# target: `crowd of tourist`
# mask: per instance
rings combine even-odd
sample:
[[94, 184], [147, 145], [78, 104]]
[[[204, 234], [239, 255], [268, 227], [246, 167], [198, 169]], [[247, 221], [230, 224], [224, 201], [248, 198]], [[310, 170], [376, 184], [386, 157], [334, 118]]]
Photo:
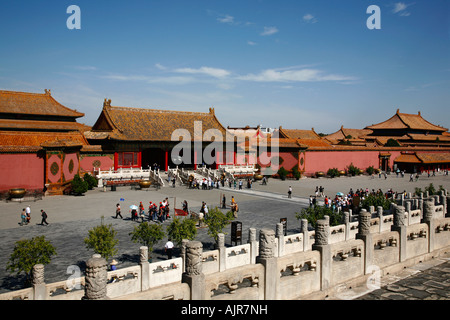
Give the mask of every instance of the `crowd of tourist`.
[[[129, 211], [131, 221], [138, 221], [144, 222], [145, 220], [150, 221], [162, 223], [170, 218], [170, 206], [168, 197], [167, 197], [157, 204], [150, 201], [147, 210], [142, 202], [140, 202], [139, 206], [131, 205]], [[119, 202], [116, 206], [116, 212], [115, 219], [119, 218], [123, 219], [122, 213], [122, 209]], [[182, 204], [183, 211], [188, 212], [188, 205], [185, 199]]]

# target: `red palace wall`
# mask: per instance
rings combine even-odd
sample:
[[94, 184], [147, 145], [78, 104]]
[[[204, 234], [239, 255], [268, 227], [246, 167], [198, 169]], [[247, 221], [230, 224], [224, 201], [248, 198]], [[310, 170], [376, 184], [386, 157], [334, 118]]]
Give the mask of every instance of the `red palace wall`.
[[[357, 167], [364, 170], [369, 167], [379, 168], [379, 151], [307, 151], [305, 154], [305, 174], [309, 175], [319, 171], [326, 173], [330, 168], [336, 168], [339, 170], [344, 170], [352, 163]], [[400, 151], [390, 151], [391, 156], [390, 157], [389, 166], [393, 168], [394, 159], [400, 155]]]
[[114, 169], [114, 154], [104, 155], [97, 155], [83, 154], [81, 155], [80, 156], [80, 167], [82, 172], [88, 172], [92, 173], [95, 166], [96, 170], [98, 170], [99, 168], [103, 171], [110, 170], [110, 168]]
[[5, 191], [14, 188], [25, 188], [29, 190], [42, 190], [44, 187], [44, 159], [35, 154], [31, 153], [29, 154], [0, 154], [0, 191]]

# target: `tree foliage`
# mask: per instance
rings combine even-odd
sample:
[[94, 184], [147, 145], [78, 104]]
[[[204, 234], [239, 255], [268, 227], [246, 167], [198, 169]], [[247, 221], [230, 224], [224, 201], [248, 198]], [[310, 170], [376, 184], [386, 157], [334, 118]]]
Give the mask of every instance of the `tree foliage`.
[[306, 219], [312, 226], [314, 229], [316, 224], [317, 220], [323, 219], [326, 215], [330, 217], [330, 226], [334, 226], [338, 225], [342, 223], [342, 215], [325, 206], [316, 205], [316, 206], [305, 208], [302, 209], [300, 213], [296, 212], [295, 215], [298, 220], [302, 219]]
[[72, 188], [72, 192], [77, 195], [81, 195], [88, 191], [89, 185], [88, 187], [88, 183], [81, 178], [78, 174], [76, 174], [73, 179], [71, 183]]
[[170, 237], [180, 248], [181, 246], [183, 238], [189, 240], [194, 240], [197, 234], [197, 230], [195, 224], [196, 224], [195, 220], [191, 219], [182, 219], [176, 216], [166, 229], [169, 238]]
[[152, 224], [147, 222], [143, 222], [134, 228], [134, 230], [128, 234], [131, 236], [131, 240], [135, 243], [139, 243], [143, 245], [148, 247], [150, 255], [153, 250], [153, 247], [156, 243], [164, 238], [165, 234], [162, 225], [158, 224]]
[[107, 225], [103, 224], [103, 217], [101, 225], [95, 227], [89, 231], [89, 235], [84, 240], [87, 249], [92, 249], [96, 253], [100, 255], [107, 260], [111, 257], [117, 254], [117, 250], [116, 245], [120, 242], [116, 238], [117, 233], [111, 224]]
[[221, 210], [216, 207], [215, 208], [209, 211], [204, 220], [204, 221], [208, 226], [208, 235], [210, 236], [217, 242], [219, 233], [222, 233], [223, 229], [230, 223], [232, 219], [232, 215], [228, 214], [224, 214]]
[[51, 257], [57, 254], [54, 246], [49, 241], [45, 240], [45, 236], [39, 236], [26, 240], [20, 240], [15, 243], [14, 249], [11, 255], [6, 269], [12, 273], [17, 271], [17, 275], [25, 271], [27, 281], [31, 280], [33, 266], [37, 264], [41, 264], [45, 265], [51, 263]]
[[391, 203], [395, 201], [391, 199], [386, 199], [386, 198], [382, 193], [374, 195], [372, 194], [367, 195], [363, 201], [362, 199], [360, 206], [365, 209], [369, 211], [370, 206], [374, 206], [376, 208], [379, 206], [383, 207], [384, 210], [388, 210], [390, 207]]

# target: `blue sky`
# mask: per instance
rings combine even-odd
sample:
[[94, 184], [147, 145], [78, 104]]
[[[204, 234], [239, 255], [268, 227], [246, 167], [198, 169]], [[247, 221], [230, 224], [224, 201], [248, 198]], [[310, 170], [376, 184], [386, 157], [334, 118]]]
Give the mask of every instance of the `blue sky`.
[[[0, 8], [0, 89], [35, 92], [51, 89], [54, 97], [63, 104], [87, 114], [78, 121], [92, 126], [101, 111], [103, 100], [107, 97], [116, 106], [207, 112], [211, 106], [224, 126], [258, 125], [296, 129], [314, 129], [318, 132], [329, 133], [337, 131], [340, 127], [359, 128], [386, 120], [396, 112], [413, 113], [420, 111], [427, 120], [450, 129], [449, 107], [450, 93], [450, 5], [447, 0], [380, 1], [352, 0], [292, 0], [270, 1], [266, 0], [120, 1], [1, 1]], [[71, 15], [65, 12], [72, 3], [81, 9], [81, 30], [69, 30], [65, 22]], [[370, 5], [378, 5], [381, 11], [381, 29], [369, 30], [365, 24], [370, 15], [365, 12]]]

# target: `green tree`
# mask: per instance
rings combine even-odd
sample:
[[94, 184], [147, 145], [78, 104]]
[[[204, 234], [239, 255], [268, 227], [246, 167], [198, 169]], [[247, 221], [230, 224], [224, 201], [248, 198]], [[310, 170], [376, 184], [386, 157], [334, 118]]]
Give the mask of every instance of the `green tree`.
[[327, 175], [332, 178], [337, 177], [341, 176], [340, 175], [339, 170], [336, 168], [331, 168], [327, 171]]
[[116, 237], [117, 233], [111, 224], [107, 225], [103, 224], [103, 216], [101, 225], [95, 227], [89, 231], [89, 235], [84, 240], [87, 249], [92, 249], [96, 253], [100, 255], [107, 260], [111, 257], [117, 254], [117, 250], [116, 246], [119, 241]]
[[281, 167], [277, 172], [281, 180], [285, 180], [287, 175], [289, 172], [283, 167]]
[[390, 139], [389, 138], [384, 146], [389, 147], [397, 147], [401, 146], [399, 142], [395, 139], [391, 138]]
[[383, 207], [384, 210], [388, 210], [390, 207], [391, 203], [394, 203], [395, 201], [391, 199], [386, 199], [386, 197], [382, 194], [378, 194], [374, 195], [372, 194], [367, 195], [363, 201], [362, 199], [360, 206], [365, 209], [369, 211], [370, 206], [374, 206], [376, 208], [379, 206]]
[[300, 179], [301, 175], [301, 174], [298, 169], [297, 166], [294, 166], [292, 169], [292, 173], [294, 178], [298, 180]]
[[359, 175], [360, 173], [360, 169], [357, 167], [352, 164], [354, 163], [351, 163], [347, 168], [347, 172], [351, 174], [352, 176]]
[[204, 221], [208, 226], [208, 235], [212, 237], [215, 241], [217, 244], [218, 238], [218, 234], [221, 233], [224, 228], [230, 223], [232, 219], [230, 215], [229, 214], [225, 214], [220, 210], [216, 207], [214, 209], [210, 210], [206, 217], [205, 217]]
[[15, 243], [14, 249], [11, 255], [6, 270], [13, 274], [16, 270], [18, 276], [21, 272], [25, 272], [26, 276], [26, 281], [29, 282], [32, 276], [32, 269], [34, 265], [39, 264], [45, 265], [51, 263], [51, 257], [57, 254], [54, 246], [49, 241], [45, 240], [45, 236], [38, 236], [33, 238], [30, 240], [20, 240]]
[[296, 212], [295, 215], [298, 220], [305, 219], [315, 228], [316, 222], [318, 220], [323, 219], [325, 215], [330, 216], [330, 226], [334, 226], [338, 225], [342, 223], [342, 215], [325, 206], [319, 206], [317, 205], [313, 207], [303, 208], [300, 213]]
[[147, 222], [144, 222], [135, 227], [133, 231], [128, 234], [131, 236], [131, 240], [135, 243], [139, 243], [143, 245], [148, 247], [150, 257], [153, 250], [153, 248], [156, 243], [164, 238], [165, 234], [162, 225], [158, 224], [151, 224]]
[[197, 234], [196, 224], [195, 220], [191, 219], [182, 219], [176, 216], [166, 229], [169, 238], [170, 237], [180, 248], [183, 240], [184, 239], [190, 240], [194, 240]]
[[83, 180], [87, 183], [89, 191], [90, 190], [91, 190], [98, 185], [98, 182], [96, 178], [95, 177], [88, 173], [86, 173], [83, 178]]
[[81, 195], [85, 193], [88, 189], [88, 183], [81, 178], [78, 174], [76, 174], [73, 179], [71, 183], [73, 193], [77, 195]]

